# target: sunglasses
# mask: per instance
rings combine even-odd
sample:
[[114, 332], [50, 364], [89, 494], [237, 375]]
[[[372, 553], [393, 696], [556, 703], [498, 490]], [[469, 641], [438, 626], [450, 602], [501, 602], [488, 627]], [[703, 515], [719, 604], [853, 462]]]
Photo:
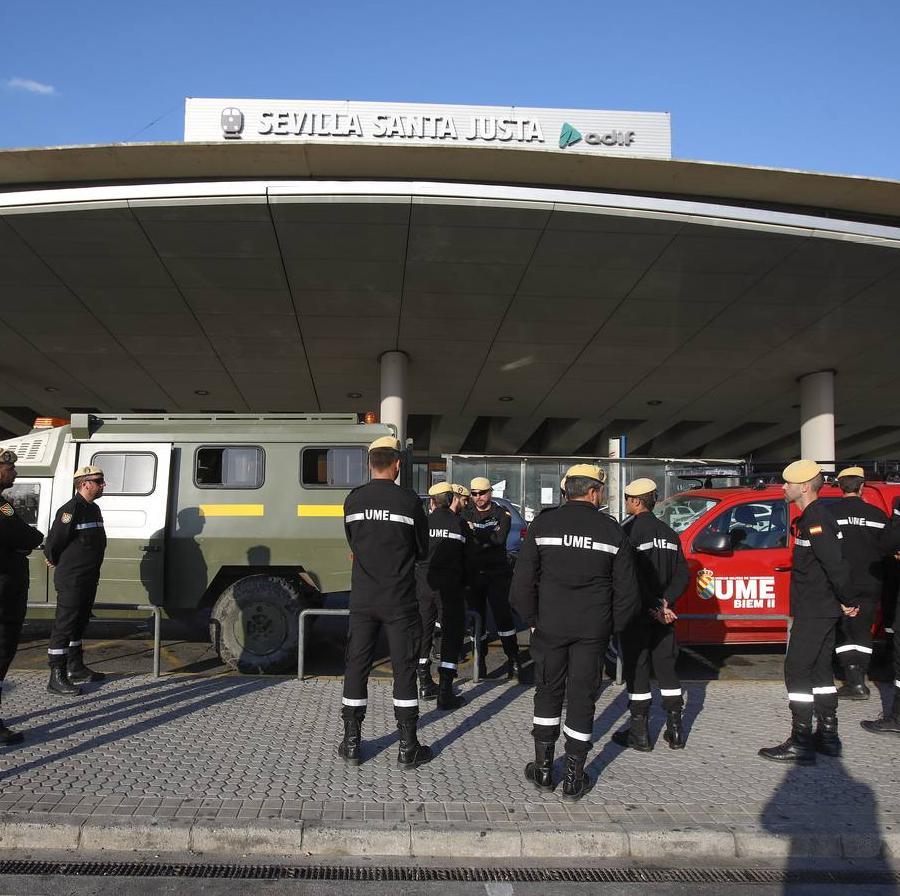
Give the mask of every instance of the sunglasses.
[[492, 490], [473, 490], [469, 492], [471, 496], [475, 497], [487, 494]]
[[85, 482], [90, 483], [105, 485], [105, 479], [86, 479]]

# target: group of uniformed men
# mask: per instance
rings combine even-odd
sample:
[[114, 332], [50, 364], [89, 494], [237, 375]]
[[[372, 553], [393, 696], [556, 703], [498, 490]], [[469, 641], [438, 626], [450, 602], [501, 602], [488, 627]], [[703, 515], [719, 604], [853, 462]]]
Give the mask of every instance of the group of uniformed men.
[[[81, 641], [94, 604], [106, 543], [102, 514], [96, 500], [102, 495], [105, 483], [102, 469], [86, 465], [75, 472], [74, 479], [75, 496], [58, 509], [46, 540], [39, 530], [23, 521], [9, 500], [0, 497], [0, 688], [17, 650], [26, 613], [29, 581], [28, 555], [43, 543], [47, 566], [54, 569], [54, 582], [58, 596], [48, 649], [49, 678], [47, 689], [51, 694], [68, 696], [81, 694], [78, 683], [102, 681], [106, 675], [85, 666]], [[15, 483], [17, 456], [12, 450], [0, 451], [0, 494]], [[0, 719], [0, 744], [13, 744], [23, 741], [23, 733], [9, 729]]]
[[[688, 569], [678, 535], [652, 512], [658, 495], [655, 482], [642, 477], [624, 488], [628, 518], [623, 526], [601, 511], [606, 474], [596, 465], [571, 466], [561, 484], [566, 503], [538, 514], [522, 544], [512, 577], [505, 551], [511, 513], [493, 499], [490, 480], [480, 476], [465, 486], [442, 482], [430, 488], [428, 517], [416, 492], [397, 486], [401, 457], [399, 440], [384, 436], [369, 446], [370, 482], [351, 491], [344, 504], [345, 532], [353, 553], [349, 630], [342, 704], [344, 731], [337, 753], [352, 765], [361, 762], [361, 727], [368, 703], [367, 685], [380, 628], [386, 631], [394, 674], [393, 702], [400, 738], [398, 765], [412, 769], [433, 759], [433, 751], [416, 738], [420, 700], [436, 699], [438, 710], [451, 711], [465, 702], [453, 689], [464, 641], [466, 605], [482, 617], [485, 643], [479, 652], [480, 674], [486, 674], [487, 605], [491, 610], [507, 660], [508, 677], [521, 682], [522, 668], [512, 607], [530, 628], [535, 680], [533, 729], [534, 761], [527, 764], [524, 776], [539, 790], [553, 790], [553, 759], [560, 730], [565, 736], [564, 798], [577, 801], [594, 785], [583, 769], [592, 740], [595, 704], [609, 638], [619, 634], [629, 700], [630, 723], [612, 736], [615, 743], [644, 752], [652, 749], [648, 728], [652, 668], [667, 717], [664, 739], [674, 750], [684, 749], [683, 692], [676, 672], [675, 601], [689, 583]], [[884, 560], [900, 552], [900, 508], [893, 520], [861, 498], [865, 472], [857, 466], [843, 470], [836, 479], [844, 495], [836, 514], [816, 499], [825, 479], [817, 463], [800, 459], [783, 470], [785, 496], [801, 511], [795, 522], [791, 585], [791, 630], [784, 668], [793, 728], [785, 743], [758, 751], [766, 759], [810, 764], [818, 753], [838, 756], [837, 698], [868, 699], [865, 675], [872, 652], [871, 628], [883, 585]], [[79, 682], [99, 682], [105, 676], [85, 666], [81, 640], [93, 606], [106, 545], [103, 517], [96, 503], [106, 486], [102, 469], [87, 465], [74, 473], [75, 496], [58, 510], [47, 538], [19, 517], [12, 503], [0, 498], [0, 687], [15, 654], [25, 616], [28, 590], [28, 554], [42, 544], [59, 595], [48, 650], [50, 694], [77, 695]], [[900, 734], [900, 638], [893, 628], [895, 689], [892, 709], [877, 720], [861, 723], [870, 732]], [[837, 690], [830, 663], [839, 619], [843, 621], [845, 643], [837, 648], [847, 683]], [[0, 451], [0, 494], [15, 483], [17, 455]], [[437, 686], [430, 675], [435, 628], [441, 629]], [[0, 723], [0, 744], [19, 743], [24, 736]]]

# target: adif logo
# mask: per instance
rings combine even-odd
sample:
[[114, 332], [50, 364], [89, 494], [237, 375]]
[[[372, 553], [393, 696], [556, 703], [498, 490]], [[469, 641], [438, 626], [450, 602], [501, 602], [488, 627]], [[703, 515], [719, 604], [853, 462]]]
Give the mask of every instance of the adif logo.
[[775, 608], [775, 579], [771, 576], [716, 576], [712, 570], [705, 568], [698, 573], [696, 584], [697, 596], [704, 600], [708, 600], [714, 597], [720, 601], [732, 601], [734, 608], [758, 609], [763, 608]]
[[240, 109], [233, 107], [222, 109], [221, 116], [221, 124], [223, 135], [226, 139], [240, 139], [244, 125], [244, 116]]
[[580, 132], [567, 122], [562, 125], [559, 140], [559, 148], [562, 149], [579, 142], [583, 139]]
[[631, 146], [634, 141], [635, 131], [612, 131], [602, 134], [590, 132], [583, 136], [577, 129], [568, 122], [564, 122], [561, 128], [559, 143], [559, 148], [564, 149], [579, 142], [583, 139], [588, 145], [619, 146]]

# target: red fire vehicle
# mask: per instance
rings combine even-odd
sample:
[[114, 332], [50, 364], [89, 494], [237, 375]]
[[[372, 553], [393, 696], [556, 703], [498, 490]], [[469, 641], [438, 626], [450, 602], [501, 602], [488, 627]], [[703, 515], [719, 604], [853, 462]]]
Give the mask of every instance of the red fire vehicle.
[[[789, 615], [789, 591], [793, 540], [791, 522], [799, 515], [796, 507], [785, 500], [781, 486], [773, 484], [754, 487], [695, 489], [675, 494], [656, 506], [655, 513], [679, 533], [691, 573], [690, 585], [678, 600], [676, 611], [680, 617], [715, 615], [747, 617], [721, 620], [680, 618], [676, 627], [682, 644], [783, 643], [786, 638], [786, 621], [758, 617]], [[900, 483], [866, 482], [862, 498], [890, 515], [900, 504]], [[841, 493], [835, 485], [825, 485], [818, 498], [830, 504], [841, 500]]]

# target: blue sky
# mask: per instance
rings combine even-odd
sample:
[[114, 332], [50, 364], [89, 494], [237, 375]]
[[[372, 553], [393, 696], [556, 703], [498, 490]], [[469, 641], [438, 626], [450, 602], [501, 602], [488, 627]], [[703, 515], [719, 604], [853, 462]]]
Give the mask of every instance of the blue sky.
[[184, 96], [337, 99], [667, 111], [671, 113], [675, 157], [900, 178], [900, 2], [896, 0], [784, 0], [611, 3], [606, 0], [406, 2], [309, 2], [305, 0], [108, 2], [104, 0], [32, 0], [0, 2], [0, 147], [181, 140]]

